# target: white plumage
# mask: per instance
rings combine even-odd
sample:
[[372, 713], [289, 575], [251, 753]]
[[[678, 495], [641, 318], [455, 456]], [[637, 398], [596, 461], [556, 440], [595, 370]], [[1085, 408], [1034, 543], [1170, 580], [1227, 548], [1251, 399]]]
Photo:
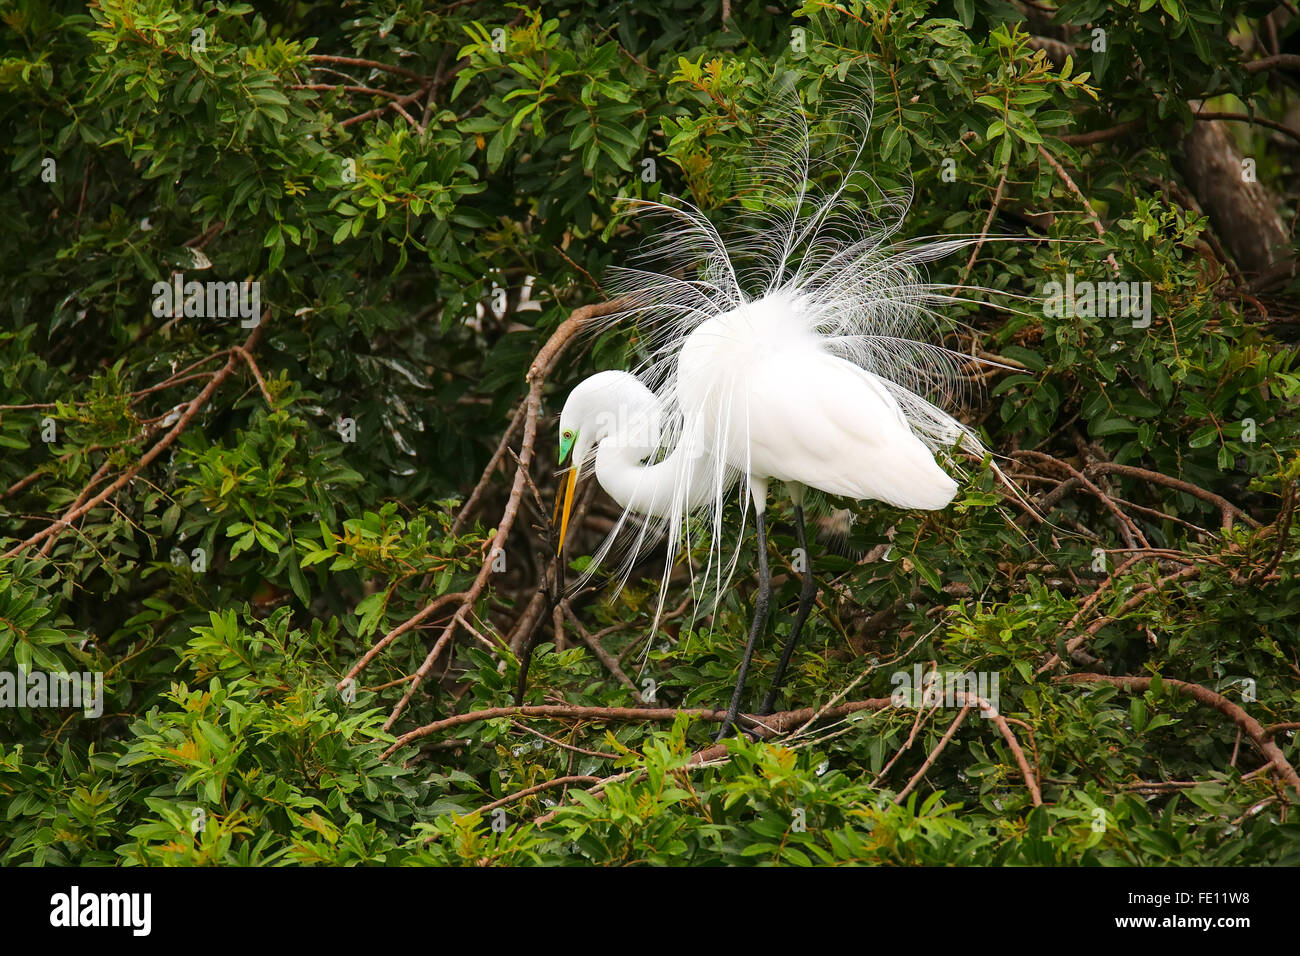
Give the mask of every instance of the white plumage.
[[[956, 366], [965, 359], [934, 342], [943, 323], [937, 307], [957, 300], [951, 288], [924, 281], [923, 264], [976, 240], [966, 236], [921, 244], [892, 244], [907, 200], [883, 194], [857, 168], [870, 118], [860, 99], [818, 127], [834, 160], [850, 160], [823, 192], [814, 185], [832, 165], [812, 158], [813, 138], [797, 101], [767, 135], [759, 158], [748, 165], [735, 189], [747, 200], [730, 244], [703, 213], [688, 204], [642, 203], [645, 209], [672, 222], [649, 256], [660, 259], [659, 270], [617, 269], [606, 285], [631, 304], [608, 324], [636, 320], [641, 346], [649, 356], [637, 373], [604, 372], [583, 382], [570, 395], [561, 414], [560, 462], [573, 462], [562, 496], [561, 550], [576, 478], [593, 463], [598, 483], [624, 508], [623, 518], [595, 557], [604, 561], [620, 531], [632, 528], [631, 557], [666, 533], [671, 563], [693, 513], [711, 518], [713, 552], [703, 576], [720, 590], [736, 566], [721, 553], [723, 509], [738, 478], [753, 505], [759, 537], [760, 599], [726, 726], [735, 718], [750, 656], [766, 615], [767, 575], [763, 516], [771, 480], [783, 482], [794, 503], [802, 543], [804, 488], [906, 508], [943, 509], [959, 486], [935, 460], [935, 452], [960, 444], [971, 453], [983, 451], [974, 434], [931, 399], [950, 397]], [[798, 619], [775, 683], [779, 682], [814, 592], [809, 569]]]
[[[930, 450], [911, 431], [899, 404], [877, 376], [829, 352], [823, 339], [799, 321], [797, 303], [778, 296], [760, 299], [702, 323], [684, 342], [678, 364], [678, 406], [696, 411], [702, 444], [716, 449], [727, 465], [755, 481], [796, 482], [830, 494], [857, 499], [876, 499], [901, 508], [939, 509], [949, 504], [958, 485], [937, 465]], [[755, 507], [763, 508], [766, 494], [754, 491]]]

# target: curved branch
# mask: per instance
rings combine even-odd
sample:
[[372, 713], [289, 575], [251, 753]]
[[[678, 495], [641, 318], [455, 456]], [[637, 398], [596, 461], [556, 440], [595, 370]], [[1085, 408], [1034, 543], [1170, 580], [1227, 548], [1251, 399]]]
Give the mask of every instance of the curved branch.
[[[1241, 707], [1220, 694], [1201, 685], [1162, 677], [1160, 682], [1191, 697], [1201, 703], [1217, 710], [1232, 719], [1269, 761], [1269, 766], [1300, 794], [1300, 776], [1279, 747], [1272, 741], [1269, 731], [1261, 725]], [[1104, 684], [1118, 687], [1127, 692], [1145, 692], [1152, 684], [1153, 678], [1123, 677], [1089, 674], [1076, 674], [1056, 678], [1056, 682]]]
[[427, 655], [403, 695], [391, 712], [384, 725], [385, 730], [389, 730], [406, 707], [444, 649], [450, 642], [458, 625], [465, 623], [463, 617], [479, 599], [485, 589], [494, 564], [492, 559], [494, 552], [504, 549], [519, 509], [533, 456], [543, 385], [556, 360], [576, 333], [591, 319], [618, 311], [625, 306], [623, 299], [580, 307], [573, 311], [551, 336], [535, 358], [527, 374], [529, 388], [524, 407], [524, 432], [514, 480], [502, 517], [493, 535], [488, 539], [483, 566], [468, 590], [461, 605]]
[[1259, 528], [1260, 524], [1241, 509], [1219, 495], [1185, 481], [1143, 468], [1109, 462], [1095, 462], [1082, 469], [1085, 475], [1112, 473], [1154, 482], [1173, 488], [1212, 504], [1220, 509], [1222, 526], [1226, 530], [1231, 528], [1233, 515], [1238, 517], [1253, 528]]
[[[1153, 584], [1140, 588], [1133, 594], [1111, 615], [1104, 615], [1089, 625], [1085, 632], [1069, 640], [1066, 644], [1066, 653], [1072, 653], [1088, 640], [1096, 635], [1101, 628], [1117, 620], [1123, 615], [1134, 609], [1150, 595], [1160, 593], [1165, 585], [1199, 575], [1201, 567], [1192, 563], [1160, 579]], [[1061, 661], [1061, 657], [1054, 653], [1043, 666], [1036, 671], [1035, 677], [1055, 668]], [[1112, 580], [1125, 568], [1137, 560], [1136, 556], [1114, 573]], [[1088, 606], [1089, 600], [1071, 621], [1071, 627]], [[1100, 589], [1093, 594], [1100, 593]]]
[[[683, 715], [718, 721], [725, 719], [726, 711], [697, 708], [684, 709], [672, 708], [596, 707], [567, 705], [531, 705], [489, 708], [451, 716], [416, 729], [400, 737], [380, 755], [384, 760], [406, 745], [429, 735], [464, 725], [502, 717], [534, 717], [629, 721], [672, 721]], [[765, 739], [815, 718], [836, 719], [866, 710], [882, 710], [897, 706], [891, 698], [872, 698], [848, 703], [820, 711], [810, 707], [757, 717], [740, 713], [739, 719], [756, 737]], [[994, 721], [1006, 741], [1021, 771], [1035, 807], [1043, 804], [1036, 778], [1007, 720], [987, 701], [976, 695], [957, 690], [953, 697], [965, 709], [976, 707]], [[726, 743], [718, 743], [695, 753], [689, 762], [693, 765], [707, 762], [728, 753]]]
[[1300, 55], [1294, 54], [1278, 54], [1243, 64], [1243, 69], [1248, 73], [1254, 73], [1275, 68], [1300, 70]]
[[558, 786], [566, 786], [570, 784], [590, 784], [599, 783], [603, 778], [589, 775], [572, 775], [552, 779], [545, 782], [508, 795], [479, 808], [477, 812], [481, 814], [485, 814], [515, 801]]
[[[217, 390], [230, 377], [241, 361], [240, 355], [232, 353], [226, 364], [216, 372], [198, 395], [186, 405], [185, 410], [169, 431], [133, 465], [101, 492], [70, 509], [59, 519], [44, 529], [25, 540], [0, 557], [14, 557], [33, 545], [56, 537], [72, 523], [102, 503], [124, 487], [175, 442]], [[268, 309], [241, 347], [245, 354], [252, 349], [258, 340], [270, 314]]]

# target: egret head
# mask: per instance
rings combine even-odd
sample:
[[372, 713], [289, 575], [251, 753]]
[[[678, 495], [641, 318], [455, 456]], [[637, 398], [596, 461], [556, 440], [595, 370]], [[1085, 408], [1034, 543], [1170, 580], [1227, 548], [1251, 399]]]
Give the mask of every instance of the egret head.
[[601, 372], [584, 380], [573, 389], [566, 401], [560, 416], [559, 427], [559, 464], [563, 467], [570, 464], [577, 469], [581, 469], [597, 443], [611, 434], [617, 422], [619, 405], [622, 400], [622, 380], [632, 377], [622, 372]]
[[556, 505], [556, 516], [559, 521], [558, 551], [562, 551], [574, 497], [574, 490], [581, 472], [595, 445], [610, 433], [612, 417], [610, 411], [618, 406], [621, 379], [631, 376], [621, 372], [602, 372], [588, 378], [575, 387], [567, 399], [560, 416], [558, 464], [567, 469]]

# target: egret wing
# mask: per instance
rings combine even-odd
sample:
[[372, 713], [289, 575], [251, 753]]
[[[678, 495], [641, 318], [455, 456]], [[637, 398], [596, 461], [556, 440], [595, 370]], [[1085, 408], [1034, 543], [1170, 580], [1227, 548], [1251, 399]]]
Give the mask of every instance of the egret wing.
[[939, 509], [950, 503], [958, 485], [938, 465], [929, 449], [910, 429], [898, 403], [876, 378], [852, 363], [826, 353], [776, 356], [752, 366], [743, 388], [745, 401], [738, 402], [731, 421], [733, 453], [748, 453], [748, 466], [732, 462], [752, 474], [799, 482], [829, 493], [857, 499], [875, 499], [903, 508]]

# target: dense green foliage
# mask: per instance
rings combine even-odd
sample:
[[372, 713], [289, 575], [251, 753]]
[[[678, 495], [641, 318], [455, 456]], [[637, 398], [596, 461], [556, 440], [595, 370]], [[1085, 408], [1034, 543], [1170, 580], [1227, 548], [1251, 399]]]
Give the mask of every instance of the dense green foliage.
[[[1032, 47], [1022, 6], [993, 0], [812, 3], [785, 15], [761, 0], [650, 3], [426, 4], [412, 0], [286, 5], [109, 0], [83, 5], [22, 0], [7, 7], [0, 59], [0, 120], [11, 185], [0, 198], [0, 670], [103, 672], [105, 706], [96, 720], [69, 709], [0, 709], [0, 863], [488, 863], [1300, 863], [1294, 799], [1234, 719], [1157, 681], [1143, 693], [1052, 680], [1068, 670], [1185, 680], [1224, 695], [1264, 726], [1300, 720], [1300, 561], [1292, 512], [1300, 469], [1300, 377], [1286, 320], [1295, 321], [1296, 279], [1251, 294], [1187, 195], [1177, 161], [1194, 104], [1282, 119], [1297, 97], [1236, 47], [1272, 5], [1201, 0], [1068, 0], [1054, 14], [1076, 54], [1058, 66]], [[1044, 805], [1035, 807], [1005, 733], [973, 712], [904, 799], [895, 803], [958, 714], [953, 708], [876, 707], [769, 742], [731, 741], [728, 758], [690, 766], [714, 729], [707, 721], [498, 717], [432, 734], [384, 756], [397, 735], [449, 715], [511, 704], [519, 661], [504, 645], [536, 591], [548, 545], [530, 490], [492, 582], [391, 728], [383, 725], [448, 621], [455, 601], [395, 637], [342, 692], [338, 683], [371, 647], [435, 598], [466, 591], [484, 563], [515, 470], [508, 454], [469, 521], [452, 525], [526, 391], [528, 364], [573, 307], [603, 300], [601, 273], [631, 256], [644, 237], [623, 199], [672, 193], [721, 210], [775, 74], [792, 71], [810, 107], [844, 70], [868, 73], [876, 91], [866, 170], [883, 186], [915, 189], [903, 234], [1044, 235], [1071, 242], [997, 241], [932, 265], [933, 279], [989, 287], [1012, 311], [974, 302], [954, 308], [954, 348], [993, 355], [964, 410], [1045, 520], [1019, 503], [985, 461], [941, 514], [855, 504], [846, 535], [811, 550], [822, 595], [782, 698], [788, 708], [890, 696], [896, 670], [998, 674], [1001, 711], [1039, 779]], [[744, 643], [752, 587], [744, 575], [707, 617], [665, 620], [637, 674], [658, 587], [653, 558], [627, 589], [583, 594], [574, 615], [663, 707], [713, 708], [726, 700]], [[631, 708], [639, 698], [570, 633], [561, 650], [546, 620], [527, 702]], [[1153, 290], [1151, 323], [1047, 314], [1044, 282], [1111, 279], [1107, 256]], [[532, 474], [545, 495], [554, 489], [553, 417], [570, 385], [597, 367], [626, 367], [638, 347], [630, 327], [568, 350], [547, 385]], [[155, 316], [154, 283], [258, 279], [265, 319]], [[1261, 126], [1230, 124], [1286, 223], [1300, 210], [1297, 143]], [[800, 589], [797, 574], [780, 577], [774, 631], [756, 659], [750, 695], [766, 689]], [[794, 530], [778, 504], [770, 549], [777, 572], [789, 570]], [[1142, 468], [1204, 492], [1103, 468], [1053, 496], [1070, 471], [1101, 463]], [[1073, 146], [1058, 137], [1133, 121], [1129, 134]], [[1300, 762], [1294, 729], [1270, 732], [1292, 765]], [[52, 523], [111, 487], [112, 493], [63, 527]], [[582, 779], [501, 802], [559, 777]], [[574, 555], [600, 540], [582, 530]]]

